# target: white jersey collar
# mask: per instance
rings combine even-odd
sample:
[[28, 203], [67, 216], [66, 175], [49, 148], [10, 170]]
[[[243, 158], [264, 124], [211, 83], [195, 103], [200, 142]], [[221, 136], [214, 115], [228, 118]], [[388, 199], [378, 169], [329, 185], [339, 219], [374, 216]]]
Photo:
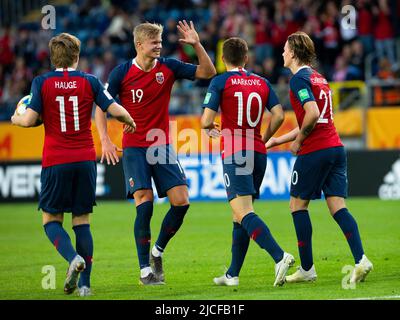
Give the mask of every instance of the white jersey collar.
[[247, 72], [247, 70], [243, 68], [239, 67], [229, 70], [229, 72], [241, 72], [239, 71]]
[[76, 69], [69, 67], [67, 68], [56, 68], [55, 71], [64, 71], [65, 70], [71, 72], [72, 71], [76, 71]]
[[[133, 64], [139, 69], [145, 72], [139, 65], [136, 60], [136, 59], [135, 57], [132, 61], [132, 65]], [[153, 66], [149, 71], [150, 71], [155, 68], [158, 62], [158, 58], [157, 60], [156, 58]]]

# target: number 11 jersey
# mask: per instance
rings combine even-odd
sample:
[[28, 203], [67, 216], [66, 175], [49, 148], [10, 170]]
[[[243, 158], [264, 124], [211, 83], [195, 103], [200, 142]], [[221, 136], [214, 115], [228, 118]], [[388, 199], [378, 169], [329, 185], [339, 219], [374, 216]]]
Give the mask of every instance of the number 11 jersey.
[[69, 68], [67, 69], [57, 69], [39, 76], [34, 79], [32, 83], [29, 103], [27, 107], [39, 113], [42, 117], [45, 130], [45, 136], [42, 160], [42, 168], [60, 164], [87, 161], [96, 161], [96, 154], [91, 129], [91, 122], [92, 110], [95, 102], [104, 112], [115, 101], [112, 97], [106, 90], [101, 82], [95, 76]]

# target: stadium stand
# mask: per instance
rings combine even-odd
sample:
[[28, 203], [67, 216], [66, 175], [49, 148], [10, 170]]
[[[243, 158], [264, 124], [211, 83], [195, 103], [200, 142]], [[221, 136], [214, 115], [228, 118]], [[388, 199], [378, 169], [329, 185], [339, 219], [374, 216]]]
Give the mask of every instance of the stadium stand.
[[[345, 85], [337, 89], [341, 96], [339, 109], [344, 109], [356, 103], [367, 85], [369, 94], [363, 99], [371, 105], [400, 105], [398, 90], [400, 83], [400, 5], [398, 1], [388, 0], [337, 1], [285, 0], [278, 1], [226, 0], [213, 1], [207, 0], [171, 1], [69, 0], [46, 1], [40, 0], [23, 0], [19, 1], [3, 0], [0, 7], [0, 120], [9, 120], [17, 101], [29, 92], [32, 78], [50, 69], [47, 42], [55, 34], [66, 31], [76, 35], [82, 42], [80, 69], [94, 74], [105, 82], [111, 69], [117, 64], [134, 56], [132, 48], [132, 28], [142, 21], [158, 22], [164, 26], [163, 43], [163, 54], [193, 63], [194, 55], [189, 46], [181, 46], [178, 42], [176, 23], [179, 19], [193, 20], [205, 47], [215, 63], [219, 72], [223, 71], [221, 59], [221, 43], [226, 37], [237, 36], [245, 38], [254, 54], [250, 58], [247, 69], [267, 77], [273, 83], [282, 103], [286, 109], [290, 108], [287, 96], [288, 70], [282, 67], [282, 50], [287, 35], [298, 30], [306, 31], [316, 43], [317, 55], [322, 58], [316, 66], [332, 82], [363, 81], [355, 89]], [[170, 108], [171, 114], [199, 114], [204, 91], [209, 83], [204, 81], [190, 82], [182, 81], [175, 86]], [[40, 24], [44, 14], [40, 10], [48, 3], [56, 8], [56, 30], [43, 30]], [[342, 22], [347, 13], [342, 13], [342, 8], [349, 4], [355, 7], [357, 15], [355, 28], [346, 28]]]

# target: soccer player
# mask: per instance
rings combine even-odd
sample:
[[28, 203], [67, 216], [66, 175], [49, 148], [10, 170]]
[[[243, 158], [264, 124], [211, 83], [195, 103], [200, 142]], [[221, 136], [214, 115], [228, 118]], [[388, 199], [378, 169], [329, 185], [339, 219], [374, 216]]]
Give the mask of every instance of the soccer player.
[[[188, 189], [185, 175], [170, 144], [168, 107], [173, 83], [178, 79], [208, 79], [216, 74], [213, 64], [202, 45], [192, 22], [180, 21], [177, 27], [182, 36], [180, 43], [192, 45], [197, 55], [200, 65], [187, 64], [175, 59], [160, 57], [162, 45], [162, 26], [157, 24], [143, 23], [135, 27], [133, 32], [134, 44], [137, 54], [135, 58], [116, 67], [110, 74], [108, 90], [113, 97], [119, 97], [121, 103], [135, 119], [139, 129], [133, 134], [125, 132], [122, 139], [123, 155], [123, 168], [128, 199], [134, 197], [136, 208], [136, 218], [134, 224], [134, 233], [140, 269], [139, 285], [155, 285], [164, 284], [165, 279], [162, 264], [162, 255], [168, 243], [182, 225], [184, 217], [189, 207]], [[159, 235], [150, 253], [151, 234], [150, 223], [153, 212], [153, 195], [151, 178], [153, 178], [159, 198], [168, 197], [171, 206], [162, 223]], [[103, 148], [103, 157], [106, 157], [108, 164], [118, 162], [117, 148], [110, 140], [107, 134], [106, 119], [102, 111], [96, 108], [96, 121]]]
[[303, 32], [296, 32], [288, 37], [283, 51], [284, 66], [290, 69], [293, 75], [290, 81], [290, 98], [298, 123], [298, 127], [285, 135], [276, 138], [272, 138], [266, 143], [267, 148], [291, 141], [290, 150], [297, 157], [292, 173], [290, 193], [290, 207], [296, 232], [301, 265], [294, 274], [286, 277], [287, 282], [315, 281], [317, 277], [312, 254], [312, 226], [309, 216], [308, 207], [310, 200], [321, 198], [321, 191], [323, 191], [329, 211], [342, 230], [349, 245], [355, 261], [355, 267], [350, 279], [351, 284], [363, 281], [374, 266], [364, 254], [357, 223], [348, 210], [344, 200], [347, 196], [347, 167], [345, 150], [333, 123], [332, 102], [331, 91], [327, 80], [311, 67], [315, 57], [314, 44], [308, 35]]
[[[232, 258], [230, 267], [224, 275], [214, 279], [214, 284], [233, 286], [239, 284], [239, 275], [251, 238], [263, 249], [269, 253], [275, 262], [275, 277], [274, 286], [283, 285], [287, 269], [294, 264], [293, 256], [283, 251], [274, 239], [269, 229], [263, 221], [254, 211], [253, 200], [259, 197], [259, 191], [265, 172], [267, 163], [265, 142], [270, 139], [284, 121], [284, 112], [270, 84], [266, 79], [245, 70], [244, 67], [248, 60], [248, 47], [246, 42], [239, 38], [230, 38], [223, 43], [223, 59], [227, 72], [217, 76], [210, 83], [203, 105], [204, 111], [201, 121], [202, 128], [212, 130], [214, 137], [220, 126], [213, 122], [220, 107], [222, 122], [221, 140], [224, 180], [228, 198], [233, 214]], [[272, 114], [270, 125], [261, 137], [261, 121], [266, 107]]]
[[[64, 286], [64, 292], [70, 295], [79, 285], [78, 294], [82, 296], [91, 295], [90, 284], [90, 276], [92, 267], [93, 243], [89, 221], [89, 215], [92, 211], [95, 204], [96, 172], [96, 155], [91, 130], [91, 116], [94, 103], [124, 123], [126, 132], [134, 132], [135, 124], [132, 118], [124, 108], [117, 104], [98, 79], [92, 75], [76, 70], [79, 60], [80, 40], [66, 32], [52, 38], [49, 43], [51, 63], [55, 66], [55, 70], [36, 77], [33, 81], [31, 88], [30, 101], [25, 113], [21, 115], [15, 114], [11, 119], [13, 124], [23, 127], [30, 127], [38, 125], [43, 121], [45, 132], [41, 178], [41, 186], [39, 208], [43, 211], [42, 216], [44, 231], [59, 253], [69, 264], [67, 275]], [[74, 248], [67, 232], [63, 229], [64, 212], [71, 212], [73, 229], [76, 236], [76, 247]]]

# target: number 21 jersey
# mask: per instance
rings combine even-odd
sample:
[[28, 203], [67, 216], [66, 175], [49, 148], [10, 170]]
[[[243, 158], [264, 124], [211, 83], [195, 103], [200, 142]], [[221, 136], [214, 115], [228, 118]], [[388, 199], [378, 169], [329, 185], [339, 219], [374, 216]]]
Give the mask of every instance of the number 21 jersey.
[[332, 95], [328, 82], [323, 76], [308, 66], [302, 66], [293, 76], [290, 81], [290, 100], [296, 116], [299, 127], [301, 128], [305, 115], [304, 104], [311, 101], [315, 101], [320, 112], [320, 116], [314, 128], [309, 136], [304, 140], [298, 155], [306, 154], [318, 150], [334, 147], [343, 146], [333, 122]]

